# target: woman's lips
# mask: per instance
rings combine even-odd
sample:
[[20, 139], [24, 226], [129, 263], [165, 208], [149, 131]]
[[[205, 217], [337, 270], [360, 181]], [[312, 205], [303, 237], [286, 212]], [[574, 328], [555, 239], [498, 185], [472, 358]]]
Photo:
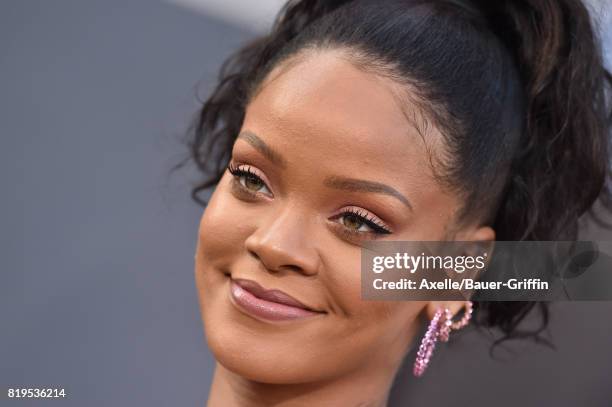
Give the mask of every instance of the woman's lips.
[[[230, 279], [230, 293], [233, 300], [238, 307], [250, 314], [260, 318], [276, 321], [298, 319], [322, 314], [323, 313], [308, 309], [298, 301], [284, 293], [277, 290], [265, 290], [252, 280]], [[265, 295], [266, 299], [258, 297]]]

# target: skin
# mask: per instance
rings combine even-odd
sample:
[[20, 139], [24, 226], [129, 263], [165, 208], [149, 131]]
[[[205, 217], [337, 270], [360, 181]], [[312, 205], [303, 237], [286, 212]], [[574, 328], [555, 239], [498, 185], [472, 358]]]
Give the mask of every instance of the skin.
[[[360, 294], [360, 248], [368, 240], [437, 240], [450, 237], [460, 240], [494, 240], [494, 232], [490, 227], [474, 225], [458, 227], [453, 220], [461, 200], [436, 183], [426, 148], [440, 151], [440, 137], [432, 127], [425, 139], [407, 118], [408, 105], [399, 96], [402, 90], [390, 80], [358, 68], [342, 50], [310, 50], [274, 69], [249, 103], [242, 130], [233, 147], [231, 165], [247, 169], [262, 179], [235, 175], [226, 171], [216, 188], [201, 219], [196, 255], [195, 276], [208, 346], [218, 360], [207, 406], [385, 406], [394, 376], [425, 318], [431, 318], [438, 306], [448, 306], [454, 314], [464, 305], [460, 302], [440, 302], [362, 301]], [[285, 323], [266, 322], [244, 314], [229, 299], [230, 277], [255, 280], [266, 289], [278, 288], [324, 314], [313, 318]], [[376, 235], [369, 226], [342, 212], [353, 207], [392, 233]], [[392, 187], [398, 194], [377, 187], [359, 191], [344, 179], [376, 182]]]

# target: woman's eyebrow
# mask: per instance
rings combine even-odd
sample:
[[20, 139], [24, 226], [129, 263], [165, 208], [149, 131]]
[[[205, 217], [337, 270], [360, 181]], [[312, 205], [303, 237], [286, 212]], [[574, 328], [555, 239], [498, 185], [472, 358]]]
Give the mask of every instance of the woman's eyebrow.
[[242, 139], [246, 141], [267, 158], [273, 163], [277, 165], [282, 168], [286, 168], [287, 164], [286, 160], [277, 152], [269, 146], [260, 138], [256, 134], [251, 131], [245, 130], [238, 135], [237, 139]]
[[379, 182], [334, 176], [325, 179], [324, 184], [325, 186], [337, 189], [354, 192], [379, 193], [391, 196], [397, 199], [405, 205], [411, 210], [413, 210], [413, 206], [407, 198], [391, 186]]

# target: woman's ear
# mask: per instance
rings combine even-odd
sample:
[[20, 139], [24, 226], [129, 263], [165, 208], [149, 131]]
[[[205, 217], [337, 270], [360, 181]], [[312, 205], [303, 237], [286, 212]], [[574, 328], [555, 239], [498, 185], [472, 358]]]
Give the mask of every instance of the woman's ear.
[[496, 236], [495, 231], [489, 226], [479, 226], [475, 227], [469, 228], [464, 229], [457, 233], [454, 240], [459, 241], [494, 241]]

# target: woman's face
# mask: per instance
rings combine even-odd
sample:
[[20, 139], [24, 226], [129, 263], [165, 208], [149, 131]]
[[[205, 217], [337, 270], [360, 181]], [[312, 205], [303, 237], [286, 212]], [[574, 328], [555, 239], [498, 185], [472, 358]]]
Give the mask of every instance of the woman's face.
[[[438, 240], [447, 235], [458, 201], [434, 181], [427, 148], [422, 137], [408, 119], [410, 106], [401, 109], [395, 86], [385, 79], [357, 68], [337, 51], [315, 51], [283, 64], [270, 74], [248, 106], [242, 130], [233, 147], [231, 165], [236, 174], [226, 171], [212, 196], [201, 220], [196, 257], [195, 273], [202, 315], [209, 347], [222, 365], [244, 377], [267, 383], [293, 383], [329, 379], [367, 369], [372, 372], [397, 368], [419, 326], [417, 317], [427, 304], [422, 302], [377, 302], [360, 300], [360, 245], [370, 240]], [[307, 317], [278, 321], [270, 320], [246, 311], [232, 296], [231, 281], [238, 279], [253, 280], [264, 288], [281, 290], [318, 312]], [[428, 147], [436, 144], [436, 133], [431, 131]]]

